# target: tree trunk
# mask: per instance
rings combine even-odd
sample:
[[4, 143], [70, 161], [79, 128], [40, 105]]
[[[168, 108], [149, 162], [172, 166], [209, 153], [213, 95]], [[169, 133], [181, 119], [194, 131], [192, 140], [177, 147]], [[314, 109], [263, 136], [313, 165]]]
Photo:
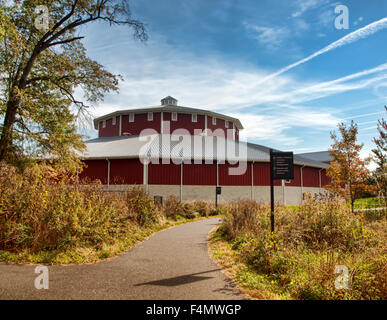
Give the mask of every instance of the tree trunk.
[[20, 103], [20, 98], [10, 98], [8, 102], [4, 122], [3, 129], [1, 134], [0, 143], [0, 162], [6, 160], [10, 155], [10, 151], [12, 144], [12, 134], [13, 126], [15, 122], [16, 118], [17, 110]]

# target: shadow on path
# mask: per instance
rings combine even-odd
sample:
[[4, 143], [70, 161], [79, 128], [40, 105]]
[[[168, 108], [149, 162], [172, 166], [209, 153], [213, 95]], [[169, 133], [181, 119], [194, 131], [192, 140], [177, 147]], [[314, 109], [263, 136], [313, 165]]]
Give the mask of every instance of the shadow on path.
[[199, 276], [197, 275], [201, 274], [209, 273], [221, 270], [219, 268], [213, 270], [205, 271], [191, 274], [175, 277], [158, 280], [143, 283], [135, 284], [135, 286], [151, 285], [166, 286], [176, 286], [194, 282], [205, 280], [213, 278], [214, 277], [204, 276]]

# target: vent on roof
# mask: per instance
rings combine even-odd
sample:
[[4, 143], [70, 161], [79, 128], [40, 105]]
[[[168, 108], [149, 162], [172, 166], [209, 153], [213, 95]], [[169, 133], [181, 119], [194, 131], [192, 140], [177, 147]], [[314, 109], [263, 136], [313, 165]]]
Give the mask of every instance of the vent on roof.
[[170, 96], [168, 96], [164, 98], [161, 101], [161, 105], [175, 105], [176, 107], [178, 100]]

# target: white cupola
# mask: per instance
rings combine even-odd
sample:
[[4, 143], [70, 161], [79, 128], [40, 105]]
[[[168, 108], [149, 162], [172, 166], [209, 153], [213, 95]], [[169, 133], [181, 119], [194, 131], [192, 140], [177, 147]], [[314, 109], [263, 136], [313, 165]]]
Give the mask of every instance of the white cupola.
[[179, 101], [174, 98], [170, 96], [168, 96], [162, 99], [161, 100], [161, 105], [163, 106], [172, 105], [177, 106], [177, 102]]

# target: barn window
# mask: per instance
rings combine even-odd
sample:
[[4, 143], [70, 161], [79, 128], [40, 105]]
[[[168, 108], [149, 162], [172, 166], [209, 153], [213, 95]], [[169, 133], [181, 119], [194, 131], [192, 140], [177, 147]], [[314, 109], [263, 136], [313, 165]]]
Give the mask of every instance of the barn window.
[[216, 125], [216, 117], [212, 117], [212, 125]]
[[153, 121], [153, 112], [148, 112], [148, 116], [147, 117], [148, 121]]
[[225, 128], [229, 128], [229, 123], [226, 119], [225, 124]]
[[112, 125], [116, 125], [116, 117], [113, 117], [112, 120]]
[[192, 114], [192, 122], [197, 122], [197, 114]]
[[105, 128], [106, 128], [106, 120], [103, 120], [102, 123], [102, 127]]
[[177, 112], [172, 112], [172, 121], [177, 121]]
[[129, 116], [129, 122], [134, 122], [134, 113], [130, 113]]

